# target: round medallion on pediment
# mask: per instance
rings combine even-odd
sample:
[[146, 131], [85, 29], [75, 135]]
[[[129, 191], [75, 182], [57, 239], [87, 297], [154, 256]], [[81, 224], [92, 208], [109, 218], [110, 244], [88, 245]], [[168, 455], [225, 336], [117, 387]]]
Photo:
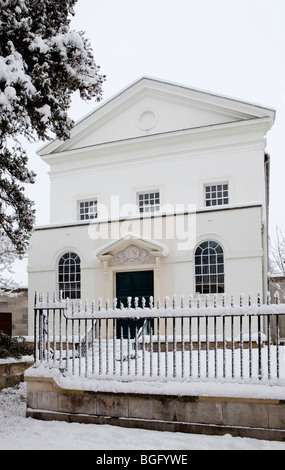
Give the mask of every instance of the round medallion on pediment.
[[158, 119], [158, 117], [154, 111], [150, 109], [145, 109], [139, 113], [137, 120], [137, 124], [140, 129], [146, 131], [150, 130], [156, 126]]

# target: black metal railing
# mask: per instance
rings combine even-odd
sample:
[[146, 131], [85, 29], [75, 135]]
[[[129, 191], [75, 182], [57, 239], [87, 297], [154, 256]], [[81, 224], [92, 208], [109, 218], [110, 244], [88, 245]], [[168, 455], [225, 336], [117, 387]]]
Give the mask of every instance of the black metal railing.
[[115, 298], [112, 304], [107, 300], [106, 305], [100, 300], [97, 306], [68, 301], [36, 295], [35, 308], [35, 363], [59, 368], [64, 375], [123, 380], [174, 380], [191, 381], [201, 379], [205, 380], [255, 382], [264, 381], [285, 383], [285, 348], [283, 334], [285, 319], [285, 305], [280, 303], [277, 295], [273, 304], [268, 294], [266, 304], [262, 304], [259, 295], [255, 304], [250, 297], [245, 301], [242, 295], [236, 304], [232, 296], [228, 306], [225, 297], [207, 296], [202, 300], [199, 296], [194, 299], [190, 296], [186, 304], [184, 296], [178, 302], [175, 295], [171, 300], [165, 297], [163, 305], [158, 298], [155, 306], [151, 297], [148, 305], [139, 306], [137, 298], [132, 308], [130, 298], [127, 307], [118, 306]]

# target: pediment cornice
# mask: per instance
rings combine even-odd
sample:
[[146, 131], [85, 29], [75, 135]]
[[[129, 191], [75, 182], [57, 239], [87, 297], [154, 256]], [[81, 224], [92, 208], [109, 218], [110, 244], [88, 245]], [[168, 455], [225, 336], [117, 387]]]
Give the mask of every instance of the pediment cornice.
[[[165, 136], [172, 133], [185, 131], [195, 133], [209, 130], [210, 127], [221, 127], [241, 122], [260, 121], [268, 120], [264, 130], [265, 134], [271, 127], [275, 118], [275, 110], [257, 105], [181, 85], [150, 78], [144, 76], [99, 106], [91, 113], [76, 124], [68, 141], [64, 142], [56, 140], [41, 149], [38, 153], [44, 160], [50, 155], [57, 155], [61, 153], [82, 149], [86, 150], [89, 146], [106, 145], [112, 145], [131, 141], [135, 139], [154, 138]], [[157, 117], [156, 124], [149, 129], [138, 126], [139, 117], [146, 107]], [[178, 119], [176, 124], [173, 115], [179, 116], [179, 109], [184, 116]], [[126, 118], [126, 125], [120, 128], [120, 122]], [[165, 111], [166, 107], [170, 112], [166, 120]], [[156, 109], [161, 105], [162, 109]]]

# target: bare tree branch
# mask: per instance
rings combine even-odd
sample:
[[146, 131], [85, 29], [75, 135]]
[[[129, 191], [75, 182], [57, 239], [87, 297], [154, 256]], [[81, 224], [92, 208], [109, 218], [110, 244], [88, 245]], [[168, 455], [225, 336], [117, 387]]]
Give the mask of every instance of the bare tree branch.
[[270, 250], [271, 256], [270, 271], [271, 277], [270, 284], [272, 285], [282, 293], [285, 295], [285, 289], [277, 282], [271, 279], [275, 275], [276, 277], [281, 275], [285, 277], [285, 238], [280, 228], [276, 227], [276, 240], [274, 243], [270, 242]]
[[15, 297], [19, 295], [17, 291], [20, 287], [19, 284], [14, 281], [13, 276], [12, 265], [14, 261], [19, 257], [12, 242], [6, 237], [3, 234], [0, 238], [0, 296], [4, 296]]

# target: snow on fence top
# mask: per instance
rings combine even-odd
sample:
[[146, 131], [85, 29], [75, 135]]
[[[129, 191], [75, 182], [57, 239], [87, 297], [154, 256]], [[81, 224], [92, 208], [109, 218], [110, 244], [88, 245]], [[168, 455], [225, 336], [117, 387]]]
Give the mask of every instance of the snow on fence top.
[[62, 299], [62, 294], [58, 300], [54, 294], [52, 298], [47, 294], [45, 300], [42, 294], [36, 293], [35, 300], [35, 309], [41, 310], [58, 309], [63, 310], [65, 318], [70, 319], [80, 318], [85, 319], [142, 318], [152, 318], [156, 317], [169, 318], [173, 317], [238, 316], [263, 315], [285, 314], [285, 304], [280, 303], [280, 297], [277, 291], [275, 295], [275, 303], [271, 303], [271, 295], [267, 292], [266, 304], [261, 304], [261, 295], [257, 293], [257, 302], [254, 304], [251, 295], [246, 299], [245, 295], [241, 294], [237, 303], [233, 295], [229, 298], [231, 303], [227, 304], [227, 298], [225, 294], [221, 296], [216, 295], [194, 296], [190, 295], [186, 303], [185, 296], [181, 296], [180, 301], [175, 294], [170, 303], [170, 297], [166, 296], [163, 303], [158, 297], [154, 306], [154, 299], [150, 296], [148, 308], [146, 305], [146, 300], [142, 298], [140, 307], [138, 298], [128, 297], [126, 307], [122, 303], [118, 306], [117, 298], [113, 298], [112, 305], [108, 298], [104, 307], [102, 298], [100, 298], [96, 307], [95, 301], [92, 301], [90, 308], [87, 299], [84, 304], [81, 300]]

